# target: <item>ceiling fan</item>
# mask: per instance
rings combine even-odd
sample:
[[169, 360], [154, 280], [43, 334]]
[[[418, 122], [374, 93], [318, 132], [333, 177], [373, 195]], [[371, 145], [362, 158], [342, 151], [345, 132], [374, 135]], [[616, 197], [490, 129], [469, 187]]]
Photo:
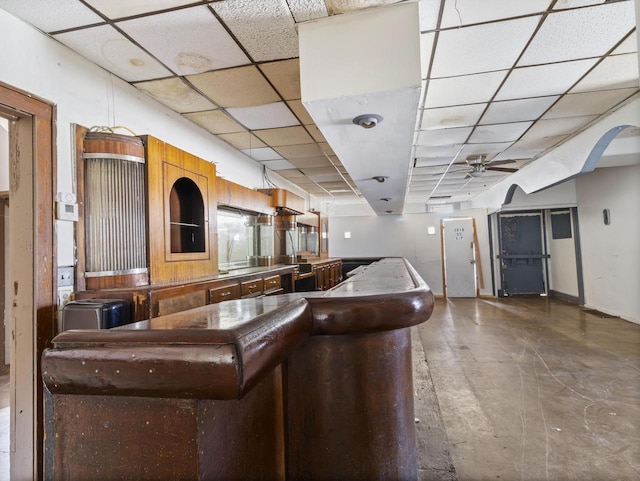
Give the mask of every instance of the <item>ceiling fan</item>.
[[503, 165], [517, 162], [514, 160], [490, 161], [486, 161], [486, 154], [482, 154], [480, 155], [472, 155], [466, 158], [467, 167], [457, 169], [451, 169], [446, 173], [462, 172], [466, 172], [468, 177], [480, 177], [487, 171], [496, 171], [510, 173], [518, 172], [518, 168], [499, 167]]

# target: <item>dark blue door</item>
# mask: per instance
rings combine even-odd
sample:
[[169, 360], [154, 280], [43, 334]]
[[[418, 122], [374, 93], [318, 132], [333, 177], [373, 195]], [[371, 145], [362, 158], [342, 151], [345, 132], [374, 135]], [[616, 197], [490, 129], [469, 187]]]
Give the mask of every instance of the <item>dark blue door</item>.
[[502, 290], [506, 295], [519, 294], [540, 294], [545, 292], [543, 273], [543, 260], [546, 256], [543, 251], [542, 232], [542, 213], [528, 213], [524, 214], [500, 214], [500, 226]]

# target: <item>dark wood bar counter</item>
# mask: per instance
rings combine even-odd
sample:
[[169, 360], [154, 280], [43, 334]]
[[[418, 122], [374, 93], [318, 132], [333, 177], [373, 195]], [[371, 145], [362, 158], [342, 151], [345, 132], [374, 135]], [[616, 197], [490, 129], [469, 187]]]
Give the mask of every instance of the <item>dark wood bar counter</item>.
[[291, 294], [227, 301], [139, 322], [112, 330], [67, 331], [58, 335], [43, 355], [42, 366], [46, 395], [45, 479], [57, 480], [115, 479], [150, 480], [188, 479], [193, 480], [409, 480], [417, 478], [410, 340], [410, 327], [428, 320], [433, 308], [433, 294], [404, 258], [387, 258], [373, 264], [329, 291]]

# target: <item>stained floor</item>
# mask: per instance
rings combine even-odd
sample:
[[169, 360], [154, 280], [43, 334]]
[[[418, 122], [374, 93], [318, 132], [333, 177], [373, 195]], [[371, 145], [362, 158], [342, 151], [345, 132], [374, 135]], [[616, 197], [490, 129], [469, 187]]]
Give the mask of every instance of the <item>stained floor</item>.
[[[607, 318], [561, 301], [536, 298], [438, 300], [431, 320], [414, 329], [413, 341], [415, 402], [419, 481], [472, 481], [476, 480], [535, 481], [545, 480], [578, 481], [640, 480], [640, 326], [617, 318]], [[8, 479], [9, 425], [8, 376], [0, 376], [0, 480]]]
[[[444, 427], [448, 451], [460, 481], [481, 480], [533, 481], [546, 480], [575, 481], [640, 480], [640, 326], [617, 318], [605, 318], [568, 303], [544, 298], [507, 298], [503, 299], [470, 299], [438, 300], [432, 318], [417, 328]], [[446, 479], [436, 472], [423, 472], [421, 481]]]

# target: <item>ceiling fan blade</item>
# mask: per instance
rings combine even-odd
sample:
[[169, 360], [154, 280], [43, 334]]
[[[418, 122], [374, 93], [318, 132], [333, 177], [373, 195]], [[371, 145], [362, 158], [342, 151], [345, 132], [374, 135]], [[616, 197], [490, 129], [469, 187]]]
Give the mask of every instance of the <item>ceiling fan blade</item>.
[[[466, 168], [462, 169], [451, 169], [447, 171], [446, 172], [447, 174], [452, 173], [468, 172], [469, 168]], [[440, 176], [446, 173], [443, 171], [438, 173], [430, 174], [432, 176]]]
[[491, 167], [501, 165], [513, 163], [517, 162], [515, 161], [517, 160], [510, 159], [508, 160], [503, 160], [487, 162], [485, 165], [488, 167], [491, 166]]
[[485, 170], [489, 170], [502, 172], [513, 173], [517, 172], [520, 169], [515, 168], [497, 167], [487, 166], [486, 165]]

